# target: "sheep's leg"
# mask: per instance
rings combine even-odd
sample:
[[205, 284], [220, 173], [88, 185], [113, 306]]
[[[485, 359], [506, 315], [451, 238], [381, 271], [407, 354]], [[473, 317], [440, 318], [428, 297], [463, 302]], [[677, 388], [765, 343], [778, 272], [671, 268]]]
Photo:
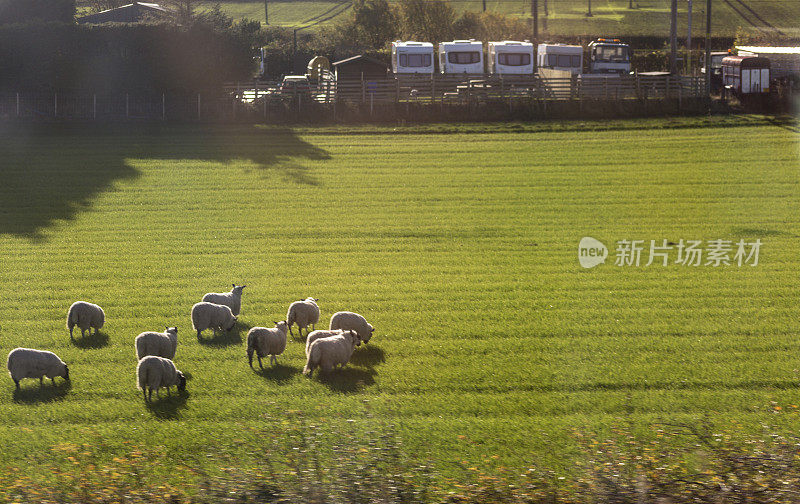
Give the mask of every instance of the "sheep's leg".
[[85, 331], [87, 331], [83, 328], [81, 328], [81, 332], [82, 338], [85, 337]]
[[288, 327], [289, 333], [292, 337], [293, 336], [292, 329], [292, 325], [289, 325]]
[[168, 397], [171, 396], [171, 393], [169, 385], [167, 388], [166, 386]]
[[96, 336], [98, 334], [99, 328], [95, 327], [94, 330], [94, 335]]
[[70, 327], [70, 336], [71, 340], [74, 340], [73, 333], [74, 326], [72, 327]]
[[152, 401], [152, 394], [153, 388], [149, 386], [148, 397], [147, 399], [149, 403], [150, 402]]
[[147, 396], [147, 387], [145, 387], [141, 390], [143, 390], [143, 399], [146, 403], [148, 399]]
[[198, 329], [197, 332], [197, 338], [200, 339], [201, 339], [201, 330]]
[[16, 387], [17, 391], [18, 390], [20, 389], [20, 385], [19, 380], [14, 380]]
[[271, 365], [277, 365], [277, 357], [274, 355], [269, 356], [271, 357], [270, 361]]
[[51, 378], [52, 385], [55, 386], [55, 383], [54, 378]]
[[43, 377], [40, 377], [40, 388], [44, 387], [43, 386]]
[[262, 370], [264, 369], [262, 364], [262, 360], [260, 355], [257, 356], [259, 365]]

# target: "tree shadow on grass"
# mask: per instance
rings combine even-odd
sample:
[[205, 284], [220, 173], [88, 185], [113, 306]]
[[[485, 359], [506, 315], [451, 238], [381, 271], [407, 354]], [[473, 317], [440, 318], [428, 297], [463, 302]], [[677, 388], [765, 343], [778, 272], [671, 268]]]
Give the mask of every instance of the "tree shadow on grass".
[[[287, 382], [300, 373], [299, 369], [279, 363], [273, 366], [265, 366], [263, 370], [258, 367], [257, 362], [254, 362], [253, 372], [260, 377], [282, 384]], [[269, 356], [261, 360], [268, 362], [269, 360]]]
[[376, 373], [371, 369], [364, 369], [347, 366], [342, 369], [337, 369], [327, 373], [315, 370], [317, 380], [333, 391], [344, 393], [353, 393], [361, 391], [362, 389], [375, 383], [374, 376]]
[[362, 346], [355, 349], [349, 362], [355, 365], [368, 367], [370, 368], [378, 364], [385, 362], [385, 352], [379, 347], [373, 344], [362, 344]]
[[[67, 395], [72, 387], [71, 381], [58, 379], [55, 385], [51, 383], [46, 383], [41, 388], [38, 383], [32, 387], [27, 387], [23, 385], [20, 389], [15, 389], [13, 393], [13, 400], [15, 403], [28, 404], [33, 404], [51, 402], [63, 400]], [[45, 382], [50, 382], [46, 378]]]
[[290, 128], [260, 128], [252, 126], [210, 126], [74, 125], [40, 125], [0, 124], [0, 150], [2, 154], [3, 182], [0, 186], [0, 233], [26, 237], [34, 241], [45, 240], [44, 231], [59, 221], [68, 221], [91, 209], [92, 201], [119, 181], [137, 179], [141, 173], [130, 165], [130, 160], [193, 160], [225, 162], [248, 160], [267, 176], [277, 176], [286, 183], [300, 185], [317, 185], [319, 181], [309, 174], [302, 161], [330, 159], [329, 153], [302, 140]]
[[189, 395], [186, 390], [177, 392], [173, 391], [168, 396], [166, 390], [161, 390], [158, 399], [154, 395], [153, 400], [149, 402], [145, 401], [146, 408], [156, 417], [160, 419], [169, 420], [178, 419], [180, 416], [180, 411], [185, 408]]
[[105, 347], [109, 344], [109, 336], [104, 332], [100, 332], [96, 333], [93, 332], [83, 337], [79, 335], [73, 339], [71, 341], [74, 346], [81, 349], [97, 349]]

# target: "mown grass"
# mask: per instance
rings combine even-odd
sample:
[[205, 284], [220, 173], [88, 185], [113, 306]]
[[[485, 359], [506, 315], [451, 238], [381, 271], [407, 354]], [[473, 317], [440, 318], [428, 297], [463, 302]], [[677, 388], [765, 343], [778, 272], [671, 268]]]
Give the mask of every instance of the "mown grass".
[[[480, 126], [405, 128], [158, 127], [62, 128], [5, 127], [1, 136], [4, 182], [0, 189], [0, 287], [4, 293], [0, 341], [5, 352], [19, 345], [53, 350], [70, 364], [72, 384], [43, 388], [29, 379], [17, 393], [10, 378], [0, 396], [0, 469], [23, 468], [44, 479], [55, 477], [36, 467], [72, 465], [56, 448], [63, 443], [88, 443], [98, 460], [110, 460], [140, 446], [162, 454], [146, 471], [169, 481], [175, 468], [252, 467], [266, 454], [280, 453], [281, 431], [296, 423], [298, 414], [335, 436], [394, 423], [410, 456], [432, 460], [439, 473], [458, 479], [475, 466], [491, 472], [501, 466], [520, 469], [535, 461], [567, 472], [579, 456], [573, 430], [602, 431], [623, 417], [646, 438], [653, 422], [709, 419], [723, 430], [733, 423], [754, 430], [782, 404], [787, 412], [776, 421], [797, 428], [798, 343], [798, 164], [800, 152], [796, 122], [679, 120], [671, 130], [658, 121], [614, 123], [546, 123], [540, 127]], [[243, 340], [249, 327], [283, 319], [289, 302], [310, 295], [320, 298], [322, 327], [334, 311], [348, 309], [364, 313], [377, 329], [370, 346], [357, 350], [351, 366], [327, 379], [302, 377], [303, 346], [291, 340], [277, 368], [255, 373], [247, 365]], [[582, 236], [593, 236], [610, 246], [620, 239], [761, 239], [763, 244], [758, 267], [579, 267], [575, 250]], [[187, 393], [146, 406], [135, 386], [134, 336], [169, 325], [180, 327], [176, 365], [189, 376]], [[190, 329], [189, 310], [205, 292], [226, 290], [233, 282], [246, 284], [239, 328], [227, 336], [198, 341]], [[78, 298], [103, 305], [108, 319], [99, 337], [71, 343], [64, 324], [67, 307]], [[265, 440], [264, 429], [274, 434], [277, 444]]]
[[[638, 0], [633, 2], [635, 8], [629, 9], [629, 0], [608, 0], [592, 2], [592, 17], [587, 17], [587, 2], [583, 0], [549, 0], [546, 16], [544, 9], [544, 2], [540, 0], [540, 30], [544, 36], [551, 35], [567, 36], [578, 35], [590, 37], [644, 35], [669, 36], [670, 0]], [[281, 26], [302, 26], [314, 21], [317, 17], [335, 7], [342, 2], [329, 0], [281, 0], [269, 2], [270, 24]], [[800, 6], [797, 2], [780, 0], [747, 0], [746, 4], [765, 21], [791, 36], [800, 36]], [[726, 3], [714, 1], [712, 27], [715, 36], [735, 36], [739, 30], [758, 34], [764, 31], [753, 27]], [[265, 21], [264, 2], [257, 0], [228, 0], [220, 2], [223, 10], [235, 18], [247, 18]], [[515, 0], [486, 0], [487, 11], [511, 16], [531, 18], [531, 2]], [[702, 37], [705, 30], [705, 1], [696, 1], [693, 5], [693, 31], [695, 37]], [[482, 0], [450, 0], [456, 12], [470, 11], [479, 13], [483, 7]], [[679, 34], [684, 39], [687, 29], [687, 2], [679, 2]], [[734, 2], [738, 10], [754, 23], [768, 31], [768, 27], [739, 4]], [[330, 24], [341, 18], [341, 14], [325, 22]], [[217, 2], [207, 1], [205, 5], [212, 6]]]

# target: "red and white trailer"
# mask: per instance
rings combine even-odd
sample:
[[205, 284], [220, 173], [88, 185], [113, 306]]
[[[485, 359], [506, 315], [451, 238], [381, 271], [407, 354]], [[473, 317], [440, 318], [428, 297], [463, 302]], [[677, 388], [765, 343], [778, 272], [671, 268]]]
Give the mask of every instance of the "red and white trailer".
[[723, 86], [727, 89], [740, 96], [747, 95], [769, 93], [770, 79], [770, 62], [767, 58], [752, 56], [726, 56], [722, 62], [722, 72]]

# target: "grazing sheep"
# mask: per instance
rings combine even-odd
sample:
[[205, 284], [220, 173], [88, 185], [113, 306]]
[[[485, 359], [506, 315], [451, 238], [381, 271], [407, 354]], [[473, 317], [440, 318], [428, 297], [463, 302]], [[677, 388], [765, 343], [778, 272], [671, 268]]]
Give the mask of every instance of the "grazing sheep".
[[243, 289], [247, 286], [244, 285], [240, 286], [233, 284], [232, 291], [225, 293], [208, 293], [203, 296], [202, 301], [227, 306], [231, 309], [233, 315], [238, 316], [241, 308], [241, 298]]
[[335, 313], [331, 318], [330, 323], [330, 329], [356, 330], [360, 338], [365, 344], [368, 343], [374, 331], [373, 326], [367, 322], [363, 316], [356, 313], [345, 311]]
[[316, 367], [320, 367], [322, 372], [328, 373], [338, 365], [343, 366], [349, 361], [358, 342], [358, 335], [353, 331], [348, 331], [341, 334], [324, 338], [316, 339], [309, 347], [306, 365], [303, 370], [303, 374], [310, 376]]
[[[306, 345], [305, 350], [307, 358], [308, 356], [309, 350], [312, 343], [316, 340], [322, 338], [339, 335], [345, 332], [344, 330], [338, 329], [336, 330], [316, 330], [308, 334], [306, 341]], [[360, 346], [360, 339], [355, 346]], [[358, 336], [357, 335], [356, 331], [352, 331], [354, 335]]]
[[166, 387], [169, 396], [171, 386], [177, 386], [178, 391], [183, 391], [186, 387], [186, 379], [182, 372], [179, 371], [171, 360], [157, 356], [147, 356], [140, 360], [137, 366], [137, 382], [138, 388], [142, 390], [145, 402], [151, 400], [152, 392], [155, 388], [158, 398], [160, 387]]
[[309, 297], [304, 300], [296, 301], [291, 304], [287, 313], [287, 321], [289, 329], [289, 334], [292, 335], [291, 328], [295, 322], [298, 327], [300, 335], [302, 337], [302, 330], [311, 325], [313, 330], [319, 319], [320, 312], [317, 303], [317, 299]]
[[144, 357], [150, 355], [158, 356], [170, 359], [174, 359], [178, 341], [177, 342], [178, 331], [177, 327], [168, 327], [164, 333], [152, 332], [144, 332], [138, 335], [135, 339], [135, 347], [139, 361]]
[[270, 355], [270, 364], [277, 364], [277, 356], [283, 353], [286, 347], [288, 326], [285, 320], [280, 322], [275, 322], [275, 328], [255, 327], [251, 328], [247, 336], [247, 354], [250, 367], [253, 368], [253, 353], [255, 352], [257, 356], [260, 368], [263, 369], [261, 358]]
[[73, 329], [76, 325], [81, 328], [81, 335], [85, 337], [85, 331], [94, 328], [96, 334], [99, 329], [103, 327], [105, 319], [105, 315], [103, 309], [98, 305], [83, 301], [76, 301], [69, 308], [67, 320], [67, 327], [70, 332], [71, 339], [73, 339]]
[[47, 376], [55, 385], [54, 378], [59, 376], [69, 381], [69, 373], [68, 366], [54, 353], [47, 351], [24, 348], [16, 348], [9, 353], [7, 361], [7, 367], [12, 380], [15, 382], [17, 390], [21, 387], [19, 381], [23, 378], [40, 378], [40, 387], [43, 386], [43, 377]]
[[205, 302], [201, 302], [195, 304], [192, 308], [191, 316], [193, 329], [197, 331], [197, 337], [200, 338], [202, 331], [208, 328], [212, 328], [216, 337], [217, 329], [224, 329], [229, 332], [235, 326], [237, 319], [228, 306]]

